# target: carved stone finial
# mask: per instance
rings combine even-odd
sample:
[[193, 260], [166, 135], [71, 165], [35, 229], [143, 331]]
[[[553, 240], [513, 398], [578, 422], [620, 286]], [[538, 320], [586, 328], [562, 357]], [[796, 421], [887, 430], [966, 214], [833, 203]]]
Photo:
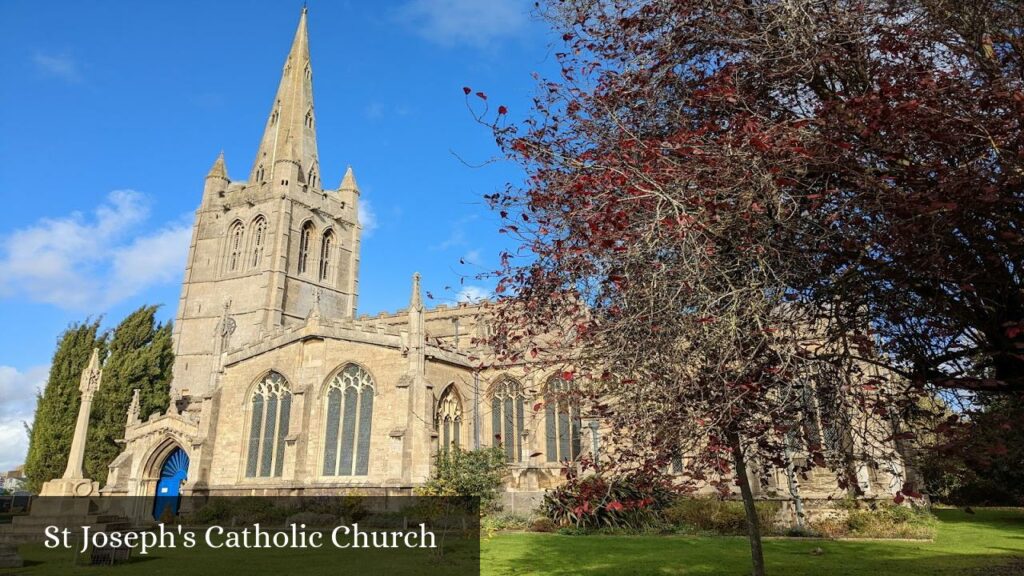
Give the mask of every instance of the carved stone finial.
[[130, 427], [131, 426], [140, 423], [140, 389], [136, 387], [133, 391], [133, 395], [127, 414], [127, 421], [126, 425]]

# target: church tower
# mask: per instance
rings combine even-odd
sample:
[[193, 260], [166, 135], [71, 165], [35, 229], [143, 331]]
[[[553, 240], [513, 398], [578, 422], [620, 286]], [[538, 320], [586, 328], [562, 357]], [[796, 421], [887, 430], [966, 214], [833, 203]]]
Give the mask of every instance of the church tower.
[[323, 189], [318, 155], [306, 11], [304, 7], [247, 181], [231, 181], [222, 152], [207, 175], [201, 203], [196, 213], [183, 285], [174, 328], [175, 361], [172, 385], [176, 393], [201, 396], [211, 391], [228, 352], [255, 343], [281, 329], [303, 323], [317, 300], [322, 317], [339, 320], [354, 317], [357, 302], [360, 230], [358, 215], [359, 190], [350, 167], [337, 190]]

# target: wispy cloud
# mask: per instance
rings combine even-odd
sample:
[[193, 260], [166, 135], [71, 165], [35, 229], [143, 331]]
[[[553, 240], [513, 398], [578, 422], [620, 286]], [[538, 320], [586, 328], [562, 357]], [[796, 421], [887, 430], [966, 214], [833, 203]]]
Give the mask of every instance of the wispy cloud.
[[462, 258], [462, 262], [472, 265], [479, 265], [482, 263], [481, 256], [481, 250], [477, 249], [467, 251]]
[[32, 61], [37, 70], [48, 76], [61, 79], [67, 82], [75, 83], [82, 80], [82, 75], [78, 63], [70, 56], [66, 54], [48, 54], [40, 52], [36, 52], [32, 57]]
[[143, 194], [128, 189], [110, 193], [105, 202], [96, 208], [89, 217], [77, 212], [60, 218], [45, 218], [28, 227], [16, 231], [0, 239], [0, 297], [20, 297], [73, 310], [101, 311], [154, 285], [181, 279], [192, 227], [185, 221], [156, 228], [142, 226], [149, 220], [149, 202]]
[[362, 229], [362, 235], [364, 239], [371, 236], [378, 226], [378, 219], [370, 201], [364, 198], [360, 198], [357, 207], [359, 222]]
[[458, 293], [456, 297], [457, 302], [476, 303], [482, 300], [489, 298], [491, 295], [490, 291], [480, 286], [466, 285]]
[[398, 16], [401, 22], [426, 40], [445, 47], [467, 45], [479, 48], [486, 48], [500, 41], [517, 37], [525, 31], [528, 23], [528, 11], [531, 3], [520, 0], [410, 0], [399, 9]]
[[453, 222], [448, 236], [440, 242], [430, 246], [430, 250], [443, 251], [458, 247], [466, 246], [468, 244], [466, 226], [480, 217], [476, 214], [470, 214], [459, 219]]
[[10, 366], [0, 365], [0, 398], [4, 398], [0, 405], [0, 471], [7, 471], [23, 464], [27, 452], [28, 442], [25, 425], [33, 420], [37, 393], [44, 387], [49, 371], [49, 366], [39, 366], [30, 368], [22, 372]]

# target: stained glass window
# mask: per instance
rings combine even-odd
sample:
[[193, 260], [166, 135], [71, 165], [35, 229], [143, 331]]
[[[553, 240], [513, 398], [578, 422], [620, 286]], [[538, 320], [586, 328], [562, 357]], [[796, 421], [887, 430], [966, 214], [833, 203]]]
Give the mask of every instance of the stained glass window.
[[323, 476], [359, 476], [368, 474], [369, 450], [371, 437], [374, 384], [370, 374], [356, 364], [348, 364], [331, 379], [326, 391], [326, 410], [324, 444]]
[[522, 462], [522, 438], [524, 431], [525, 394], [520, 383], [514, 380], [507, 379], [500, 382], [494, 387], [492, 401], [492, 430], [494, 446], [503, 446], [509, 462]]
[[566, 460], [574, 460], [581, 454], [581, 423], [578, 399], [576, 397], [576, 387], [570, 382], [563, 379], [559, 374], [548, 380], [545, 398], [546, 453], [548, 462], [556, 462]]
[[461, 447], [462, 404], [454, 385], [447, 387], [441, 396], [437, 406], [436, 422], [440, 440], [440, 449], [447, 450], [450, 446]]
[[289, 428], [291, 392], [284, 377], [275, 372], [269, 372], [254, 389], [250, 403], [251, 412], [246, 471], [246, 477], [262, 477], [281, 476], [283, 470], [285, 439]]

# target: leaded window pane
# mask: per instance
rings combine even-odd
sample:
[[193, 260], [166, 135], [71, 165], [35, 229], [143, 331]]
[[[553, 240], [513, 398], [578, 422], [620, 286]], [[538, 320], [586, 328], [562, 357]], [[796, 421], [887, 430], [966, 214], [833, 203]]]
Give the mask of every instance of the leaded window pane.
[[555, 416], [556, 416], [555, 406], [550, 402], [546, 402], [545, 407], [546, 450], [547, 457], [547, 461], [552, 462], [558, 461], [557, 444], [557, 436]]
[[496, 397], [492, 401], [492, 442], [495, 447], [502, 445], [502, 425], [501, 410], [502, 402], [500, 398]]
[[283, 471], [284, 453], [286, 443], [285, 439], [289, 431], [290, 411], [290, 406], [291, 394], [286, 394], [281, 398], [280, 405], [280, 422], [278, 430], [277, 439], [275, 461], [275, 476], [281, 476]]
[[354, 456], [354, 449], [356, 417], [358, 405], [358, 391], [354, 388], [348, 387], [344, 393], [344, 409], [343, 413], [341, 459], [340, 469], [339, 473], [342, 475], [351, 475]]
[[260, 476], [270, 476], [271, 466], [274, 453], [274, 443], [277, 421], [278, 399], [276, 395], [272, 395], [267, 402], [267, 407], [263, 435], [261, 442], [262, 448], [261, 453]]
[[323, 475], [334, 475], [337, 473], [338, 427], [340, 421], [341, 407], [341, 391], [336, 388], [332, 388], [328, 394], [328, 404], [326, 421], [325, 426], [325, 451], [323, 471]]
[[373, 390], [369, 388], [364, 388], [360, 390], [361, 399], [360, 404], [359, 427], [357, 457], [355, 475], [368, 475], [369, 452], [372, 424], [372, 418]]
[[249, 439], [248, 457], [246, 473], [246, 477], [255, 477], [257, 471], [262, 424], [263, 406], [263, 397], [260, 395], [254, 395], [252, 401], [251, 429]]
[[506, 452], [507, 458], [511, 461], [517, 461], [515, 452], [516, 442], [516, 434], [513, 409], [513, 400], [510, 396], [504, 400], [505, 428], [504, 435], [506, 439]]

